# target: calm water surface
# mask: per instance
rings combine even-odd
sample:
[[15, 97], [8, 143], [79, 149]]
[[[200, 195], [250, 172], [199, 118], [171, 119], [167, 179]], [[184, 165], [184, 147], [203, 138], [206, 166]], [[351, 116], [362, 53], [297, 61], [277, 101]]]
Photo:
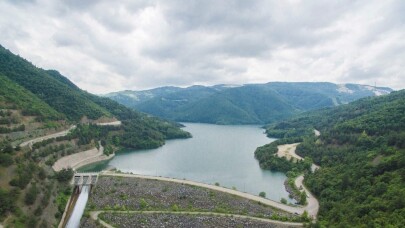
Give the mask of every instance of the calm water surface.
[[254, 156], [254, 149], [275, 140], [267, 138], [262, 129], [257, 126], [228, 126], [205, 124], [185, 123], [185, 130], [189, 132], [194, 136], [190, 139], [170, 140], [162, 147], [150, 150], [128, 151], [117, 153], [115, 157], [106, 164], [124, 172], [132, 172], [138, 174], [169, 177], [181, 179], [186, 179], [211, 184], [218, 182], [222, 186], [230, 188], [235, 187], [239, 190], [257, 195], [262, 191], [266, 192], [266, 197], [278, 201], [283, 197], [289, 200], [283, 184], [286, 177], [283, 173], [262, 170]]

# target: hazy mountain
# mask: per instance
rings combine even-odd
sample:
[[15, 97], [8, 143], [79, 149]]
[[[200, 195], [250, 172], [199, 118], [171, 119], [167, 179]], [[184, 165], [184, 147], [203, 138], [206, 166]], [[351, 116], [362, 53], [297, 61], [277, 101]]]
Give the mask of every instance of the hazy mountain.
[[348, 103], [363, 97], [380, 95], [390, 93], [393, 89], [382, 87], [375, 87], [363, 85], [353, 84], [314, 83], [306, 82], [299, 83], [279, 82], [271, 82], [264, 84], [230, 85], [200, 86], [193, 86], [185, 88], [175, 87], [163, 87], [150, 90], [140, 91], [125, 91], [112, 93], [104, 95], [126, 106], [160, 117], [178, 121], [213, 123], [220, 124], [255, 124], [270, 123], [274, 121], [280, 120], [301, 112]]

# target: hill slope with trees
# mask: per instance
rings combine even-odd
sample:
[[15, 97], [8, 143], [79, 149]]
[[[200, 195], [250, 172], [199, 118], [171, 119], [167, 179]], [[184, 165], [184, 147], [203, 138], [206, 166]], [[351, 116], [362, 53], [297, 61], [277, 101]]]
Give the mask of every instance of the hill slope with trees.
[[[100, 142], [105, 148], [104, 153], [108, 154], [123, 148], [132, 148], [136, 149], [153, 148], [163, 145], [167, 139], [192, 137], [189, 133], [182, 130], [179, 124], [149, 116], [135, 111], [107, 98], [102, 98], [82, 90], [55, 70], [44, 70], [36, 67], [27, 61], [0, 46], [0, 223], [8, 227], [53, 227], [57, 226], [71, 192], [70, 180], [73, 174], [73, 170], [69, 169], [56, 172], [51, 168], [55, 161], [65, 156], [98, 147]], [[41, 141], [28, 146], [20, 147], [20, 143], [28, 140], [62, 131], [71, 127], [72, 124], [78, 126], [67, 135]], [[103, 121], [114, 121], [118, 119], [123, 123], [118, 126], [101, 126], [94, 124]]]
[[[127, 147], [138, 148], [148, 148], [163, 145], [165, 139], [184, 137], [189, 137], [189, 135], [178, 128], [179, 126], [170, 122], [160, 120], [132, 110], [110, 99], [96, 96], [80, 89], [65, 77], [55, 70], [45, 70], [35, 67], [29, 62], [0, 46], [0, 73], [9, 79], [27, 90], [46, 103], [55, 110], [66, 117], [70, 122], [78, 122], [84, 117], [92, 120], [96, 120], [103, 117], [116, 118], [124, 122], [123, 140], [121, 140]], [[143, 135], [138, 134], [139, 129], [143, 129]]]
[[105, 95], [129, 107], [157, 116], [177, 121], [198, 122], [221, 124], [259, 124], [270, 123], [281, 120], [306, 111], [348, 103], [363, 97], [390, 93], [392, 90], [388, 88], [367, 86], [352, 84], [345, 84], [339, 85], [331, 83], [300, 83], [272, 82], [264, 84], [249, 84], [240, 86], [232, 85], [200, 86], [193, 86], [185, 88], [173, 87], [165, 87], [142, 91], [128, 91], [116, 92]]
[[[322, 167], [313, 173], [308, 172], [305, 177], [305, 183], [320, 201], [319, 221], [318, 225], [329, 227], [399, 227], [405, 224], [405, 89], [388, 95], [371, 98], [367, 98], [334, 108], [311, 112], [296, 118], [271, 125], [267, 128], [267, 134], [272, 137], [278, 137], [282, 143], [301, 142], [296, 151], [298, 155], [309, 158]], [[263, 168], [279, 170], [286, 172], [299, 168], [293, 163], [275, 157], [274, 152], [276, 142], [256, 151], [256, 156]], [[318, 137], [314, 136], [313, 129], [319, 130], [322, 134]]]

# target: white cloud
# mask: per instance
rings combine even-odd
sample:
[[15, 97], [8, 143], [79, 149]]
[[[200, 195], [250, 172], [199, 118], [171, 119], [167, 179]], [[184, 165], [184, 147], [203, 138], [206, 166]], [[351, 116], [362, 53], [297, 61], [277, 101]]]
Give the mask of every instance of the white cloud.
[[144, 1], [90, 1], [68, 0], [59, 1], [39, 0], [35, 1], [0, 1], [0, 44], [43, 68], [58, 70], [82, 88], [91, 92], [100, 93], [126, 89], [142, 89], [167, 85], [217, 84], [222, 83], [237, 84], [276, 81], [326, 81], [342, 83], [347, 82], [378, 85], [401, 89], [405, 88], [405, 14], [405, 2], [398, 0], [374, 1], [269, 1], [265, 0], [245, 1], [186, 1], [166, 0]]

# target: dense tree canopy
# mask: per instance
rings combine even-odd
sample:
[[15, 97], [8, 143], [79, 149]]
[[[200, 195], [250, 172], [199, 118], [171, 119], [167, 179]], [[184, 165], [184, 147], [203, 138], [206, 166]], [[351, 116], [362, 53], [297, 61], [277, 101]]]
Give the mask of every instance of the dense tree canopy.
[[[388, 95], [375, 98], [366, 98], [340, 107], [308, 113], [303, 116], [269, 126], [267, 130], [268, 135], [280, 137], [288, 141], [291, 136], [300, 136], [302, 142], [297, 148], [297, 153], [303, 157], [309, 157], [322, 168], [314, 173], [306, 174], [305, 182], [310, 189], [320, 200], [319, 224], [328, 227], [386, 227], [390, 226], [399, 227], [405, 223], [405, 89]], [[274, 144], [273, 149], [263, 154], [257, 152], [257, 158], [267, 168], [271, 168], [272, 164], [270, 152], [274, 151]], [[313, 134], [313, 128], [320, 130], [321, 135], [316, 138]], [[285, 170], [290, 168], [287, 164]]]
[[[12, 104], [27, 114], [37, 115], [46, 119], [54, 119], [67, 118], [71, 121], [76, 122], [85, 117], [93, 120], [103, 117], [114, 117], [123, 121], [123, 126], [117, 134], [120, 140], [116, 140], [117, 146], [129, 147], [138, 149], [147, 148], [153, 148], [163, 145], [165, 139], [182, 138], [192, 137], [190, 134], [180, 129], [178, 125], [172, 122], [161, 120], [133, 110], [122, 105], [108, 98], [98, 97], [80, 89], [65, 77], [53, 70], [44, 70], [36, 67], [27, 61], [0, 46], [0, 74], [5, 75], [0, 77], [0, 102], [3, 100]], [[17, 127], [11, 128], [0, 127], [0, 133], [7, 133], [24, 130], [24, 124]], [[87, 134], [87, 143], [92, 139], [98, 138], [95, 132]], [[92, 130], [102, 129], [93, 127]], [[107, 133], [102, 136], [106, 139]]]

